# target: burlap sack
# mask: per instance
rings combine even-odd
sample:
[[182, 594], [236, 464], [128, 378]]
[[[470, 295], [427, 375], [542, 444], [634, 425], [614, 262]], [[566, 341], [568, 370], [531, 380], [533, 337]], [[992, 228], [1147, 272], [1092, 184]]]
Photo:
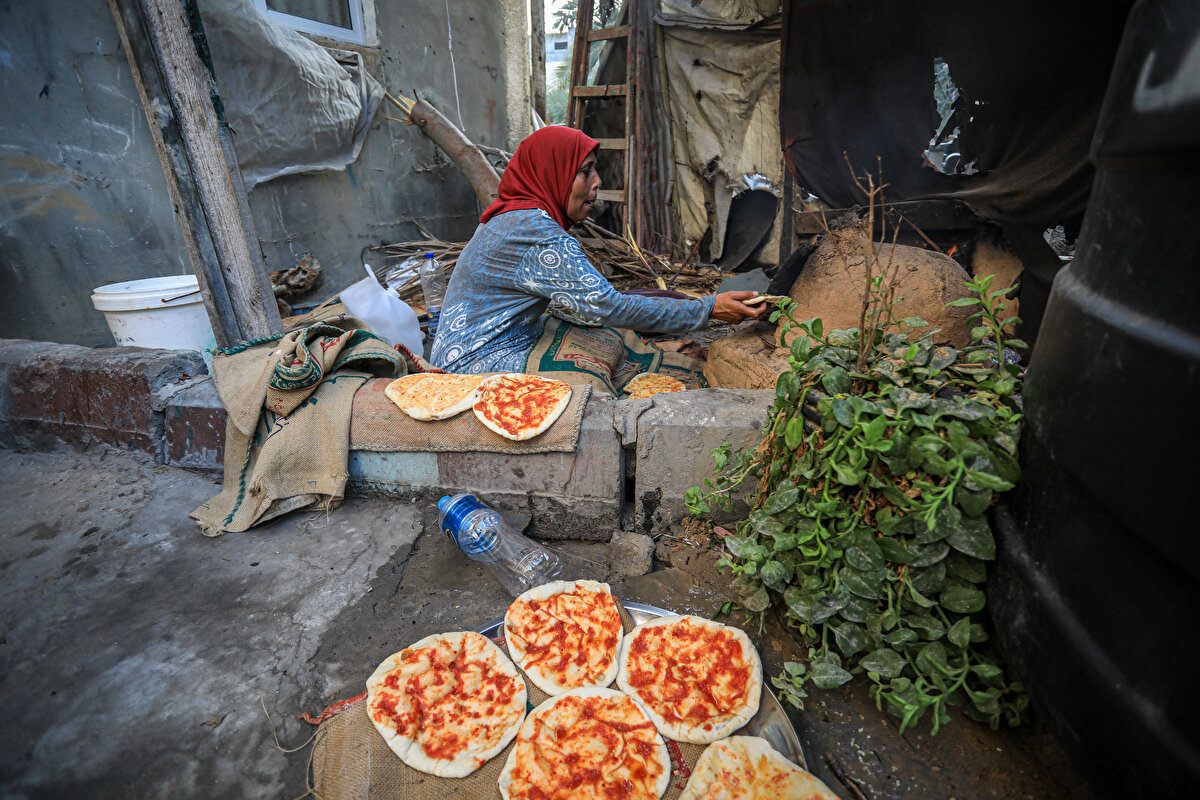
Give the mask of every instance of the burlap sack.
[[576, 452], [582, 419], [591, 390], [589, 386], [573, 387], [572, 396], [561, 416], [544, 432], [535, 438], [519, 442], [506, 439], [488, 428], [469, 410], [446, 420], [418, 421], [405, 414], [383, 393], [390, 380], [380, 379], [370, 381], [355, 395], [350, 433], [351, 449], [382, 452], [486, 452], [516, 454]]
[[634, 331], [607, 327], [584, 327], [553, 317], [548, 317], [540, 337], [526, 358], [524, 372], [562, 380], [572, 384], [586, 384], [615, 395], [633, 378], [642, 374], [660, 374], [679, 379], [689, 388], [707, 387], [703, 374], [704, 362], [681, 354], [664, 352], [641, 340]]
[[316, 503], [331, 509], [342, 499], [348, 474], [349, 429], [354, 394], [372, 375], [404, 373], [410, 365], [400, 354], [366, 330], [319, 324], [291, 333], [277, 341], [214, 357], [213, 372], [217, 390], [228, 412], [222, 492], [191, 513], [206, 535], [215, 536], [227, 531], [240, 531], [284, 513]]
[[[441, 800], [445, 798], [460, 798], [464, 800], [500, 800], [498, 780], [515, 741], [465, 779], [441, 778], [418, 771], [404, 764], [388, 747], [367, 716], [365, 700], [360, 700], [321, 724], [314, 742], [311, 761], [314, 794], [324, 800]], [[672, 778], [663, 798], [670, 800], [678, 798], [706, 746], [666, 740], [671, 757]], [[534, 708], [549, 697], [527, 678], [529, 709]], [[626, 633], [636, 627], [627, 611], [618, 603]], [[495, 641], [508, 655], [508, 649], [502, 638]], [[608, 688], [618, 689], [615, 682]]]

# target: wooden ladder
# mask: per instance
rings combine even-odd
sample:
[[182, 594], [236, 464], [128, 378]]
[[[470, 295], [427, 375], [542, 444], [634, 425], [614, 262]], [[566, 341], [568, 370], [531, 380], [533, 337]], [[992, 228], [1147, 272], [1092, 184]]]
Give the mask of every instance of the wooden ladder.
[[[617, 151], [623, 155], [624, 165], [623, 173], [624, 185], [619, 188], [601, 189], [597, 197], [608, 202], [625, 204], [625, 222], [631, 229], [636, 242], [641, 239], [641, 226], [637, 209], [636, 174], [637, 162], [634, 129], [636, 117], [634, 108], [636, 92], [632, 78], [636, 73], [638, 44], [639, 38], [636, 24], [621, 24], [611, 27], [593, 30], [594, 0], [579, 0], [578, 5], [570, 81], [567, 121], [568, 126], [582, 129], [586, 102], [593, 98], [625, 97], [624, 136], [619, 138], [597, 138], [601, 151]], [[625, 73], [625, 84], [593, 85], [588, 83], [589, 52], [592, 42], [620, 39], [627, 39]], [[623, 18], [635, 22], [638, 17], [633, 11], [632, 5], [642, 0], [625, 0]]]

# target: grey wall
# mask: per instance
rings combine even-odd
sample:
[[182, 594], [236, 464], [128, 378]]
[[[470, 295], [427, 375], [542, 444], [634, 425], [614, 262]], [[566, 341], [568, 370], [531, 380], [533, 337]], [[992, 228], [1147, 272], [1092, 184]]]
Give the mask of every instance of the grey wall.
[[[0, 0], [0, 335], [99, 346], [113, 344], [101, 314], [91, 307], [91, 289], [101, 284], [190, 271], [150, 133], [107, 3], [100, 0]], [[360, 254], [369, 245], [418, 237], [416, 226], [401, 219], [416, 216], [442, 239], [466, 239], [479, 217], [473, 191], [447, 158], [415, 128], [384, 120], [398, 111], [386, 104], [368, 132], [359, 158], [348, 170], [282, 177], [251, 189], [249, 200], [269, 270], [290, 267], [304, 252], [312, 252], [325, 267], [325, 282], [311, 294], [321, 300], [361, 277]], [[457, 123], [458, 116], [448, 51], [445, 0], [375, 0], [380, 46], [369, 67], [393, 94], [418, 91]], [[505, 147], [507, 119], [501, 0], [450, 2], [459, 98], [467, 136], [483, 144]]]

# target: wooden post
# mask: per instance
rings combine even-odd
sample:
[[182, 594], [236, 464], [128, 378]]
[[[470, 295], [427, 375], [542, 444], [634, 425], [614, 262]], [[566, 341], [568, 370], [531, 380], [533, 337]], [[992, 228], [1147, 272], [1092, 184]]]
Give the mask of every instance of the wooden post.
[[544, 0], [530, 0], [531, 28], [531, 46], [532, 82], [531, 91], [533, 108], [544, 122], [546, 118], [546, 44]]
[[145, 110], [192, 267], [197, 276], [218, 344], [223, 346], [282, 332], [282, 326], [251, 217], [229, 129], [219, 111], [219, 101], [195, 0], [108, 0]]

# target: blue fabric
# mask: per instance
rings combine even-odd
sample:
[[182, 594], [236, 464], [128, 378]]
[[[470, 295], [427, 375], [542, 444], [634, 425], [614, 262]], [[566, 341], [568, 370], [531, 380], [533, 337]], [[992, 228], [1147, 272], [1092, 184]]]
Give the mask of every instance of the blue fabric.
[[712, 313], [713, 297], [691, 300], [638, 297], [620, 294], [588, 261], [576, 240], [539, 208], [502, 213], [479, 227], [457, 261], [447, 291], [430, 360], [436, 366], [459, 373], [523, 370], [525, 358], [542, 332], [545, 312], [551, 300], [574, 316], [598, 324], [657, 333], [683, 333], [704, 326]]

